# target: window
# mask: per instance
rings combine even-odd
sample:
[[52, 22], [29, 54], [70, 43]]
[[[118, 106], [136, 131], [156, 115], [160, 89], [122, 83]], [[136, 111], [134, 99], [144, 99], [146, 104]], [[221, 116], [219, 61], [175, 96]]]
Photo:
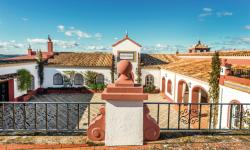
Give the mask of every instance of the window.
[[145, 82], [146, 86], [154, 85], [154, 79], [153, 75], [147, 75], [145, 79]]
[[34, 77], [35, 76], [31, 75], [31, 84], [29, 88], [27, 89], [30, 90], [34, 90], [35, 88], [35, 84]]
[[53, 84], [56, 85], [63, 85], [63, 77], [60, 73], [56, 73], [53, 77]]
[[84, 81], [83, 76], [80, 74], [76, 74], [74, 78], [74, 84], [77, 85], [83, 85]]
[[240, 126], [240, 115], [241, 111], [240, 104], [234, 103], [236, 104], [231, 105], [232, 116], [231, 117], [232, 119], [231, 120], [232, 122], [231, 123], [232, 127], [237, 128]]
[[104, 84], [104, 75], [100, 74], [99, 73], [96, 77], [96, 83], [99, 84]]

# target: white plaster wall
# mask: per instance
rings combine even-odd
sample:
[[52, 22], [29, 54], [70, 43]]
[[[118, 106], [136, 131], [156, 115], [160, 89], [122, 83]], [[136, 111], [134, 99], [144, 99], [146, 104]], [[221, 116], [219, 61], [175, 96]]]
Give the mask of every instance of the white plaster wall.
[[[23, 69], [27, 69], [34, 77], [34, 82], [35, 86], [34, 84], [35, 89], [39, 88], [39, 82], [36, 66], [38, 65], [35, 63], [29, 63], [25, 64], [17, 64], [5, 66], [0, 67], [0, 75], [15, 73], [18, 71], [16, 70]], [[21, 91], [18, 89], [17, 80], [18, 79], [14, 79], [14, 98], [16, 98], [20, 96], [22, 96], [22, 95], [27, 93], [27, 91]]]
[[[44, 88], [53, 87], [63, 87], [63, 85], [53, 85], [53, 77], [56, 73], [60, 73], [63, 74], [63, 71], [74, 71], [78, 73], [82, 73], [83, 74], [88, 71], [93, 71], [104, 75], [104, 80], [106, 84], [111, 83], [111, 69], [109, 68], [81, 68], [59, 67], [48, 67], [48, 66], [44, 68], [44, 77], [45, 75], [43, 86]], [[78, 87], [79, 86], [73, 85], [74, 87]], [[85, 79], [84, 82], [85, 84]]]
[[192, 96], [192, 89], [197, 86], [199, 86], [205, 89], [207, 92], [208, 94], [209, 87], [208, 83], [197, 79], [186, 76], [180, 74], [176, 74], [176, 79], [175, 94], [176, 94], [175, 98], [175, 102], [177, 102], [178, 90], [178, 83], [181, 79], [182, 80], [186, 81], [187, 84], [191, 83], [191, 88], [189, 88], [189, 101], [191, 104]]
[[141, 47], [140, 47], [129, 40], [127, 40], [123, 41], [123, 42], [119, 44], [114, 47], [113, 48], [113, 53], [117, 61], [118, 54], [119, 50], [120, 52], [125, 51], [132, 52], [136, 52], [136, 61], [131, 61], [133, 68], [132, 70], [134, 74], [136, 80], [137, 77], [136, 72], [136, 70], [138, 66], [138, 54], [142, 53], [141, 52]]
[[[250, 103], [250, 94], [237, 90], [224, 86], [220, 86], [220, 98], [219, 96], [220, 103], [231, 103], [232, 100], [236, 100], [240, 102], [241, 103]], [[227, 128], [229, 117], [228, 115], [230, 110], [229, 109], [228, 105], [226, 105], [222, 107], [222, 128]], [[246, 109], [246, 107], [249, 109], [250, 109], [250, 106], [246, 106], [244, 106], [244, 109]]]
[[141, 70], [142, 76], [141, 74], [142, 81], [142, 85], [145, 85], [145, 77], [150, 74], [154, 76], [154, 85], [158, 88], [162, 87], [161, 86], [161, 76], [160, 69], [150, 69], [142, 68]]
[[[164, 90], [165, 95], [166, 95], [173, 100], [175, 99], [175, 85], [176, 87], [175, 82], [176, 74], [173, 72], [162, 69], [161, 70], [161, 78], [160, 83], [161, 81], [160, 86], [161, 89], [162, 87], [162, 78], [165, 77], [165, 92]], [[168, 80], [171, 80], [172, 82], [172, 94], [168, 93], [167, 90], [167, 86]], [[162, 89], [161, 90], [162, 92]]]
[[106, 121], [105, 130], [105, 145], [109, 146], [126, 145], [143, 145], [143, 101], [115, 101], [107, 100], [106, 103], [105, 110], [106, 108], [105, 117], [105, 123]]

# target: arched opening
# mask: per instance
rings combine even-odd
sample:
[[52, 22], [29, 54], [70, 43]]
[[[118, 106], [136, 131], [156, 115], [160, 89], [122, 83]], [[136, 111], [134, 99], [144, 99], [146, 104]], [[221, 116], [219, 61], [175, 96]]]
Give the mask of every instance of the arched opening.
[[170, 80], [168, 80], [167, 85], [167, 92], [172, 95], [172, 81]]
[[145, 85], [148, 86], [153, 86], [154, 84], [154, 79], [153, 75], [150, 74], [146, 76], [145, 79]]
[[166, 94], [165, 93], [165, 77], [163, 77], [162, 80], [162, 93]]
[[76, 75], [75, 73], [74, 80], [74, 84], [77, 85], [83, 85], [84, 84], [84, 80], [82, 75], [78, 73]]
[[56, 85], [63, 85], [63, 77], [60, 73], [56, 73], [53, 77], [53, 84]]
[[[242, 109], [239, 101], [237, 100], [233, 100], [229, 103], [232, 105], [229, 105], [228, 118], [228, 127], [232, 126], [230, 127], [233, 128], [239, 128], [240, 126], [240, 120], [241, 112], [242, 112], [244, 111], [240, 109]], [[242, 126], [244, 126], [243, 123]]]
[[177, 98], [178, 103], [183, 103], [181, 102], [186, 103], [190, 102], [189, 101], [189, 88], [187, 83], [183, 80], [181, 80], [180, 82], [179, 80], [178, 87], [178, 98], [177, 96], [178, 100]]
[[[193, 88], [192, 91], [192, 103], [208, 103], [209, 100], [208, 97], [207, 91], [203, 88], [199, 86], [197, 86]], [[198, 109], [198, 105], [192, 105], [192, 109]]]
[[96, 83], [99, 84], [104, 84], [104, 75], [100, 74], [99, 73], [96, 77]]

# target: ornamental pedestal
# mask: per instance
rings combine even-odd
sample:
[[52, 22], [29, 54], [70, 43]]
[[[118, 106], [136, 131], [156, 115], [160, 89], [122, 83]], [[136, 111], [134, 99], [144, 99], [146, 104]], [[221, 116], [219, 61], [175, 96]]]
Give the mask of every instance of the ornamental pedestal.
[[143, 87], [138, 85], [134, 85], [132, 77], [134, 76], [131, 73], [132, 67], [131, 63], [127, 61], [121, 61], [118, 65], [118, 71], [120, 75], [115, 84], [108, 85], [108, 86], [102, 94], [102, 99], [106, 101], [106, 120], [105, 133], [106, 131], [105, 138], [105, 145], [109, 146], [128, 145], [143, 145], [143, 100], [148, 100], [148, 95], [143, 93]]
[[[107, 146], [132, 145], [143, 145], [143, 140], [157, 140], [159, 137], [160, 129], [156, 122], [149, 114], [149, 110], [147, 106], [143, 106], [143, 100], [148, 100], [148, 94], [143, 94], [143, 86], [134, 84], [133, 80], [133, 76], [131, 72], [132, 66], [130, 62], [125, 60], [123, 60], [118, 63], [118, 69], [119, 77], [114, 84], [109, 84], [100, 97], [106, 102], [105, 108], [105, 112], [100, 110], [101, 115], [97, 116], [90, 125], [88, 131], [88, 135], [89, 139], [99, 141], [104, 139], [106, 147]], [[105, 139], [103, 135], [103, 134], [105, 134]]]

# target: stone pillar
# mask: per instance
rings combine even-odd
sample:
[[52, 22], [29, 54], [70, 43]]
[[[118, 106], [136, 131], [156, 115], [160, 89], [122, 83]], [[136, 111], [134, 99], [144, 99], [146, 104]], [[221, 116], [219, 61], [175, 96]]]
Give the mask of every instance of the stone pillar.
[[108, 86], [102, 94], [102, 99], [106, 101], [106, 105], [105, 120], [106, 124], [105, 129], [105, 145], [109, 146], [128, 145], [143, 145], [143, 100], [148, 100], [148, 95], [143, 93], [143, 87], [139, 85], [135, 85], [133, 81], [131, 73], [132, 69], [132, 65], [129, 61], [123, 60], [118, 63], [118, 72], [120, 75], [115, 84], [108, 85]]

